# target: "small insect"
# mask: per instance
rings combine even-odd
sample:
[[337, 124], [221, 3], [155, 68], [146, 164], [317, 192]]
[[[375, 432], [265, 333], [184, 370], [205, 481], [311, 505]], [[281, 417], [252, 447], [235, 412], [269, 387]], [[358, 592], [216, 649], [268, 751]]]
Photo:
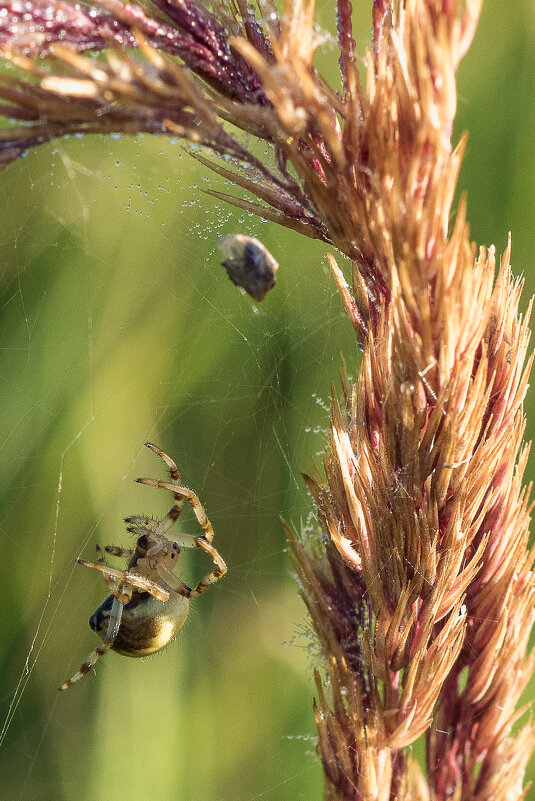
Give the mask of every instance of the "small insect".
[[278, 263], [264, 245], [257, 239], [241, 234], [229, 234], [218, 238], [217, 243], [223, 257], [222, 265], [226, 270], [232, 282], [243, 289], [256, 300], [261, 301], [267, 293], [275, 284], [275, 274], [279, 267]]
[[[126, 570], [119, 570], [107, 565], [100, 546], [96, 546], [97, 564], [78, 559], [77, 563], [101, 572], [111, 593], [90, 618], [89, 625], [103, 639], [103, 644], [93, 651], [75, 674], [58, 689], [65, 690], [81, 679], [109, 649], [130, 657], [141, 657], [160, 651], [172, 641], [184, 625], [189, 609], [189, 602], [227, 573], [226, 564], [212, 544], [214, 531], [202, 505], [194, 492], [181, 484], [179, 471], [174, 461], [165, 453], [151, 443], [145, 444], [167, 464], [170, 476], [170, 482], [138, 477], [137, 482], [170, 491], [176, 501], [162, 520], [139, 516], [126, 517], [127, 529], [138, 537], [133, 550], [115, 546], [105, 546], [105, 552], [127, 560]], [[182, 548], [202, 548], [210, 555], [216, 568], [198, 582], [196, 588], [190, 588], [175, 575], [174, 571]], [[173, 542], [165, 534], [180, 516], [185, 499], [189, 502], [204, 533], [198, 537], [180, 533]]]

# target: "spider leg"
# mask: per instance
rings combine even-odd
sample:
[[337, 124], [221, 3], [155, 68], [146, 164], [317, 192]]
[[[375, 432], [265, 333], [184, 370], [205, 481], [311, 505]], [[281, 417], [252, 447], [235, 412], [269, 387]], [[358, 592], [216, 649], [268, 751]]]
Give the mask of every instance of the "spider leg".
[[165, 489], [173, 492], [175, 497], [179, 495], [188, 500], [198, 521], [205, 533], [205, 538], [208, 543], [212, 542], [214, 535], [213, 528], [197, 495], [188, 487], [176, 485], [165, 482], [147, 478], [137, 478], [136, 482], [149, 486]]
[[105, 561], [102, 550], [97, 543], [96, 548], [98, 567], [95, 564], [95, 568], [100, 570], [112, 595], [123, 605], [127, 603], [131, 599], [132, 591], [124, 593], [123, 586], [119, 586], [116, 578], [109, 572], [110, 568]]
[[[173, 533], [173, 539], [180, 548], [196, 548], [200, 547], [198, 544], [199, 537], [197, 536], [185, 533], [179, 531]], [[203, 536], [202, 539], [206, 539]]]
[[170, 457], [153, 443], [148, 442], [144, 445], [154, 452], [164, 461], [168, 468], [172, 480], [179, 484], [180, 481], [180, 475], [179, 470], [174, 460]]
[[[200, 537], [191, 537], [192, 543], [187, 547], [200, 547], [209, 553], [217, 567], [212, 572], [201, 579], [193, 589], [180, 580], [166, 565], [158, 564], [153, 567], [165, 584], [172, 588], [173, 591], [187, 598], [195, 597], [200, 594], [226, 574], [227, 570], [226, 564], [216, 549], [202, 536]], [[138, 565], [144, 560], [138, 560]]]
[[127, 524], [127, 531], [131, 532], [137, 537], [147, 533], [154, 533], [158, 526], [158, 521], [150, 517], [139, 515], [131, 516], [124, 519]]
[[[92, 563], [81, 559], [76, 559], [78, 563], [87, 567], [97, 570], [105, 575], [112, 576], [124, 582], [129, 584], [133, 587], [149, 593], [158, 600], [165, 602], [169, 599], [169, 592], [154, 582], [134, 572], [117, 570], [106, 565]], [[126, 602], [130, 600], [131, 594], [123, 593], [127, 598]], [[114, 594], [117, 600], [117, 590]]]
[[[172, 488], [171, 490], [176, 502], [166, 515], [160, 522], [160, 528], [159, 533], [164, 533], [175, 521], [181, 514], [184, 502], [184, 498], [181, 494], [177, 494]], [[152, 443], [148, 442], [144, 444], [162, 459], [165, 463], [169, 471], [170, 476], [172, 483], [180, 484], [180, 472], [175, 462], [164, 452]]]
[[114, 556], [123, 558], [126, 560], [130, 560], [135, 552], [131, 549], [124, 548], [120, 546], [115, 546], [109, 545], [105, 547], [105, 551], [110, 554]]
[[[162, 581], [176, 593], [187, 598], [191, 596], [192, 589], [178, 578], [178, 577], [173, 571], [163, 564], [158, 563], [155, 565], [151, 565], [151, 569], [155, 570]], [[137, 564], [143, 568], [143, 562], [150, 560], [140, 559]]]
[[112, 605], [107, 631], [102, 645], [98, 646], [88, 657], [76, 673], [59, 688], [60, 691], [65, 690], [80, 680], [83, 676], [87, 674], [101, 657], [112, 647], [120, 627], [123, 608], [123, 604], [115, 598]]
[[214, 570], [199, 581], [197, 585], [191, 592], [190, 597], [194, 597], [205, 591], [208, 587], [216, 582], [227, 573], [227, 567], [225, 562], [216, 549], [203, 537], [197, 537], [197, 546], [204, 549], [211, 556], [213, 561], [216, 566]]

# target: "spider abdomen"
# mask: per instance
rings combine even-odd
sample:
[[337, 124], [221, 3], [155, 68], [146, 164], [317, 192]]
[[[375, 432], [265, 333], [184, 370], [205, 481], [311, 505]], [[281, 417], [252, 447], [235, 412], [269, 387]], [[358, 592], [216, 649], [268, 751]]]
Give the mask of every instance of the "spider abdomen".
[[[142, 657], [158, 652], [164, 648], [173, 640], [185, 623], [189, 609], [189, 600], [182, 596], [173, 594], [166, 602], [159, 601], [147, 592], [134, 592], [131, 600], [124, 606], [119, 630], [111, 648], [122, 655], [133, 657]], [[113, 599], [110, 594], [90, 618], [89, 625], [103, 640], [106, 635]]]

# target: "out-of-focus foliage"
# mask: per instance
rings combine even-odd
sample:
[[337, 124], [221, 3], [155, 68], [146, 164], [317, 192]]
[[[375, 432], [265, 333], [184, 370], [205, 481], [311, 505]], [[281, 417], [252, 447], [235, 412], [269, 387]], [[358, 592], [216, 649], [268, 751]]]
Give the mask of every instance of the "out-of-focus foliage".
[[[0, 379], [3, 393], [0, 421], [0, 571], [4, 599], [0, 640], [2, 716], [13, 715], [0, 751], [0, 796], [21, 801], [187, 799], [192, 801], [320, 799], [322, 775], [314, 754], [311, 666], [317, 661], [313, 646], [300, 635], [305, 618], [290, 569], [279, 513], [299, 525], [312, 508], [299, 473], [323, 447], [331, 380], [336, 380], [341, 350], [353, 375], [359, 366], [351, 327], [344, 317], [320, 245], [214, 203], [199, 191], [217, 182], [184, 154], [182, 145], [148, 138], [65, 140], [34, 151], [0, 175]], [[176, 643], [156, 658], [134, 661], [110, 653], [82, 683], [61, 695], [56, 690], [98, 643], [86, 620], [107, 592], [101, 577], [73, 564], [77, 554], [92, 560], [95, 543], [128, 544], [121, 518], [132, 513], [165, 513], [171, 500], [163, 493], [133, 484], [135, 476], [162, 476], [160, 466], [142, 446], [150, 438], [177, 460], [185, 482], [198, 492], [216, 529], [216, 543], [229, 565], [229, 576], [193, 604], [191, 618]], [[534, 233], [535, 183], [535, 107], [530, 89], [535, 71], [535, 13], [529, 0], [512, 5], [502, 0], [487, 0], [476, 40], [460, 71], [457, 129], [471, 132], [459, 186], [468, 191], [468, 213], [474, 240], [504, 249], [509, 229], [513, 232], [513, 270], [526, 273], [525, 300], [535, 289]], [[276, 288], [259, 305], [234, 287], [219, 264], [216, 237], [234, 231], [259, 237], [281, 264]], [[202, 553], [184, 556], [186, 577], [200, 576], [207, 566]], [[369, 10], [363, 5], [359, 47], [363, 53], [370, 26]], [[326, 45], [319, 57], [335, 76], [335, 50]], [[332, 8], [325, 2], [319, 13], [319, 23], [332, 28]], [[534, 436], [535, 410], [528, 396], [528, 437]], [[184, 514], [183, 528], [194, 530], [193, 516]]]

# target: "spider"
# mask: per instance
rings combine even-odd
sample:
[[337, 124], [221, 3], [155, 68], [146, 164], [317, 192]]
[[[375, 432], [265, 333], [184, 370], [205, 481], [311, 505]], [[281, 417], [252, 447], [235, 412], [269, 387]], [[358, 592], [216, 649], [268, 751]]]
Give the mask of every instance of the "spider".
[[[160, 651], [168, 645], [182, 628], [187, 618], [190, 599], [198, 596], [228, 572], [226, 564], [212, 544], [214, 530], [195, 492], [180, 484], [179, 470], [171, 458], [152, 443], [146, 443], [147, 447], [158, 455], [166, 464], [171, 478], [170, 482], [146, 478], [135, 479], [139, 483], [171, 491], [176, 502], [162, 520], [139, 516], [126, 517], [127, 529], [138, 537], [133, 550], [115, 546], [105, 546], [105, 552], [127, 560], [126, 570], [111, 568], [106, 562], [101, 547], [96, 546], [97, 564], [78, 559], [77, 563], [101, 572], [111, 593], [90, 618], [89, 625], [103, 639], [103, 645], [96, 647], [76, 673], [58, 689], [65, 690], [77, 682], [92, 669], [98, 660], [111, 649], [126, 656], [141, 657]], [[216, 568], [198, 582], [196, 588], [190, 588], [173, 573], [182, 548], [202, 548], [210, 555]], [[191, 505], [194, 513], [204, 532], [201, 536], [179, 534], [176, 541], [169, 540], [165, 534], [179, 517], [186, 499]]]

